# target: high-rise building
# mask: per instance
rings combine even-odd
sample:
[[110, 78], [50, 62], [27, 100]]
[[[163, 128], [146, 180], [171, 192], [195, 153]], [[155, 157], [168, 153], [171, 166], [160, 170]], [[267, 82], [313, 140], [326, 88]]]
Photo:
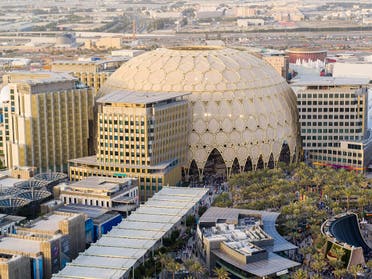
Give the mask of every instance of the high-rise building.
[[38, 172], [50, 170], [55, 171], [67, 171], [67, 161], [72, 158], [87, 156], [90, 137], [89, 123], [93, 121], [93, 91], [80, 84], [76, 78], [64, 73], [40, 72], [13, 72], [2, 77], [5, 85], [1, 92], [2, 107], [1, 124], [0, 128], [2, 149], [4, 154], [4, 160], [8, 168], [28, 166], [36, 168]]
[[70, 179], [75, 180], [88, 176], [138, 177], [141, 199], [146, 199], [151, 196], [165, 185], [176, 185], [181, 179], [181, 165], [186, 161], [187, 147], [187, 139], [189, 128], [189, 107], [187, 101], [183, 99], [184, 93], [158, 93], [154, 94], [144, 92], [139, 94], [128, 91], [119, 90], [98, 99], [97, 156], [81, 158], [71, 160], [69, 169]]
[[368, 91], [369, 79], [321, 77], [312, 80], [300, 80], [294, 83], [292, 87], [297, 95], [299, 116], [300, 114], [301, 133], [305, 157], [317, 165], [325, 165], [344, 168], [363, 172], [371, 159], [371, 134], [367, 127], [368, 103]]
[[51, 65], [51, 70], [54, 72], [63, 72], [72, 74], [75, 77], [82, 83], [94, 89], [96, 93], [113, 71], [120, 67], [123, 63], [130, 58], [114, 58], [116, 59], [106, 60], [83, 61], [77, 60], [72, 60], [54, 61]]

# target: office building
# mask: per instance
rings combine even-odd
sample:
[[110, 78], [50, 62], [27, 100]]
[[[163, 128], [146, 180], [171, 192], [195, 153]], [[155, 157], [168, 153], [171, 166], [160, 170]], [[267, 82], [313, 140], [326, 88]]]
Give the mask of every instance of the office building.
[[97, 177], [88, 177], [88, 178], [66, 185], [59, 186], [59, 198], [66, 204], [78, 204], [96, 206], [102, 207], [108, 209], [122, 212], [128, 215], [130, 211], [135, 210], [139, 203], [137, 179], [127, 178]]
[[133, 177], [138, 178], [141, 199], [145, 200], [166, 185], [176, 185], [181, 179], [181, 164], [186, 161], [187, 149], [187, 139], [189, 128], [189, 109], [188, 104], [184, 97], [185, 93], [150, 93], [144, 92], [140, 94], [121, 90], [104, 96], [98, 99], [97, 148], [97, 156], [86, 157], [70, 160], [69, 172], [71, 180], [78, 180], [90, 176]]
[[186, 161], [182, 163], [184, 177], [187, 181], [194, 176], [201, 180], [205, 177], [215, 176], [228, 177], [234, 173], [265, 168], [273, 168], [280, 161], [290, 162], [298, 160], [301, 153], [301, 146], [295, 96], [285, 80], [268, 64], [245, 51], [215, 46], [187, 46], [168, 49], [159, 49], [134, 57], [110, 76], [101, 89], [99, 95], [109, 99], [110, 94], [126, 96], [127, 92], [140, 97], [144, 94], [156, 96], [164, 92], [170, 96], [186, 92], [192, 93], [184, 97], [190, 104], [189, 127], [187, 131], [187, 150], [185, 154]]
[[92, 90], [80, 85], [76, 79], [65, 73], [39, 72], [13, 72], [3, 76], [5, 86], [1, 92], [3, 102], [2, 107], [3, 111], [1, 124], [2, 136], [1, 140], [7, 168], [30, 166], [35, 168], [37, 172], [46, 171], [67, 171], [67, 160], [88, 155], [88, 146], [90, 138], [89, 123], [93, 121], [93, 95]]
[[134, 278], [134, 269], [143, 263], [148, 257], [152, 256], [154, 251], [162, 246], [162, 242], [163, 238], [169, 237], [173, 230], [180, 228], [182, 222], [186, 222], [186, 216], [197, 213], [200, 204], [208, 197], [208, 189], [202, 188], [170, 187], [164, 187], [143, 205], [120, 223], [108, 233], [102, 237], [63, 269], [52, 277], [54, 279], [66, 279], [70, 278], [83, 279], [87, 278], [96, 279], [115, 279]]
[[275, 227], [275, 222], [280, 213], [262, 211], [226, 208], [211, 207], [200, 218], [197, 229], [197, 246], [201, 256], [206, 263], [209, 272], [212, 275], [214, 268], [223, 268], [236, 278], [244, 279], [254, 277], [264, 278], [279, 274], [287, 274], [289, 269], [300, 265], [300, 263], [295, 262], [277, 254], [298, 248], [278, 234]]
[[119, 68], [119, 67], [130, 58], [124, 57], [126, 58], [104, 59], [99, 59], [97, 60], [93, 59], [89, 61], [71, 60], [53, 61], [51, 65], [51, 71], [56, 72], [62, 72], [69, 73], [78, 79], [82, 83], [93, 89], [96, 94], [102, 85], [110, 75], [114, 71]]
[[300, 114], [301, 135], [306, 159], [308, 159], [316, 165], [325, 165], [339, 168], [343, 168], [363, 172], [367, 167], [372, 155], [371, 144], [371, 135], [367, 125], [368, 113], [368, 93], [369, 79], [321, 77], [313, 79], [301, 79], [293, 83], [292, 87], [297, 95], [299, 116]]

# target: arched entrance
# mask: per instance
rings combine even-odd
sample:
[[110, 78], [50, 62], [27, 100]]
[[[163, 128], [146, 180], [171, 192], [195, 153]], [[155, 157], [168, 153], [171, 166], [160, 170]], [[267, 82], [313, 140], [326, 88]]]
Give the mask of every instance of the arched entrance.
[[282, 146], [281, 151], [279, 157], [279, 162], [283, 162], [287, 164], [289, 164], [291, 162], [290, 151], [288, 144], [285, 141]]
[[196, 181], [196, 182], [199, 181], [199, 170], [196, 162], [194, 161], [196, 160], [192, 160], [191, 165], [190, 163], [189, 174], [189, 179], [191, 182]]
[[262, 155], [261, 154], [258, 160], [256, 169], [259, 170], [260, 169], [264, 169], [264, 163]]
[[244, 168], [244, 172], [251, 171], [253, 170], [253, 166], [252, 161], [250, 157], [248, 157], [245, 164]]
[[205, 164], [203, 173], [205, 180], [212, 179], [222, 179], [226, 178], [226, 174], [227, 174], [226, 170], [226, 165], [221, 154], [217, 149], [213, 149], [208, 157], [208, 158]]
[[270, 169], [273, 169], [275, 166], [273, 154], [271, 152], [269, 159], [267, 167]]
[[236, 174], [240, 173], [240, 166], [237, 158], [235, 158], [233, 162], [231, 170], [231, 174]]

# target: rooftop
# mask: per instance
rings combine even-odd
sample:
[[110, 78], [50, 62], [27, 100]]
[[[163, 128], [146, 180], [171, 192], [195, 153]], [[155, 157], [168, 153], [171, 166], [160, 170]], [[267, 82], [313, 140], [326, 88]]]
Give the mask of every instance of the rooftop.
[[73, 81], [77, 80], [76, 78], [66, 73], [61, 73], [45, 71], [12, 71], [14, 72], [6, 73], [11, 77], [10, 82], [12, 83], [23, 82], [31, 85], [44, 83], [48, 83], [62, 81], [67, 81], [65, 80]]
[[133, 180], [132, 178], [106, 178], [92, 176], [90, 177], [86, 177], [88, 178], [73, 183], [66, 186], [66, 188], [85, 189], [91, 189], [105, 191], [110, 191], [115, 190], [119, 185], [128, 184], [126, 185], [131, 185]]
[[177, 223], [207, 194], [208, 189], [202, 188], [165, 187], [157, 193], [144, 205], [125, 219], [105, 235], [57, 274], [52, 277], [55, 279], [70, 278], [95, 278], [106, 279], [121, 278], [138, 261]]
[[53, 213], [46, 215], [43, 216], [35, 220], [31, 221], [24, 226], [18, 229], [24, 228], [33, 230], [38, 231], [56, 231], [60, 229], [59, 226], [60, 222], [66, 220], [74, 218], [78, 215], [76, 214], [72, 214], [61, 212], [53, 212]]
[[122, 90], [118, 90], [106, 95], [102, 97], [97, 100], [98, 103], [115, 103], [138, 104], [143, 104], [143, 105], [155, 103], [173, 99], [187, 95], [192, 94], [190, 93], [168, 92], [142, 92]]
[[308, 78], [302, 78], [297, 80], [295, 79], [292, 80], [292, 86], [338, 86], [357, 85], [365, 85], [363, 86], [369, 85], [369, 79], [367, 78], [354, 78], [332, 77], [314, 77], [312, 76]]

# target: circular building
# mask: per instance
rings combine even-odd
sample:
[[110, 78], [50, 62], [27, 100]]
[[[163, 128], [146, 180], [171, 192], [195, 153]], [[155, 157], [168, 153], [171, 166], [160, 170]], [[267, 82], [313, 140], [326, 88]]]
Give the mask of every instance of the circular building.
[[186, 163], [182, 161], [186, 174], [198, 175], [218, 173], [228, 176], [232, 173], [268, 167], [273, 168], [278, 161], [290, 162], [297, 159], [301, 147], [299, 133], [298, 115], [296, 104], [296, 97], [286, 82], [269, 64], [245, 51], [222, 47], [199, 46], [195, 47], [179, 47], [168, 49], [158, 49], [138, 56], [123, 65], [108, 78], [98, 95], [102, 96], [120, 90], [141, 94], [140, 92], [151, 92], [155, 94], [161, 92], [183, 92], [192, 94], [185, 96], [190, 104], [191, 114], [191, 124], [189, 136], [189, 149]]
[[314, 62], [318, 60], [325, 62], [327, 54], [327, 50], [312, 48], [291, 48], [286, 51], [288, 55], [289, 59], [289, 63], [295, 63], [298, 61], [303, 62], [307, 62], [312, 61]]

